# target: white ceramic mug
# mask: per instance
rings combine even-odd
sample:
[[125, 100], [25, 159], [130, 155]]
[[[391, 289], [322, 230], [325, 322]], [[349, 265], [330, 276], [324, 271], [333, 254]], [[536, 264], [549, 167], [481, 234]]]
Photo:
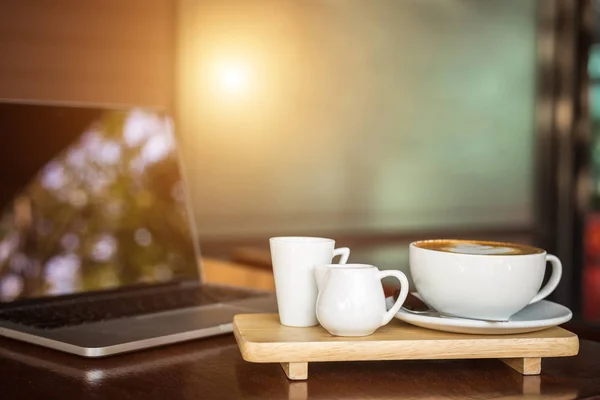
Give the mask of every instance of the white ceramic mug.
[[[316, 312], [319, 323], [331, 334], [339, 336], [364, 336], [369, 335], [382, 326], [388, 324], [397, 313], [407, 297], [409, 290], [408, 278], [400, 271], [396, 270], [379, 271], [375, 266], [362, 264], [350, 264], [342, 265], [334, 264], [316, 267], [319, 290]], [[385, 296], [382, 288], [381, 279], [392, 276], [398, 279], [401, 284], [401, 290], [398, 298], [390, 310], [386, 310]]]
[[[543, 250], [530, 246], [500, 242], [453, 240], [425, 240], [411, 243], [409, 251], [410, 269], [415, 288], [425, 303], [442, 314], [471, 318], [497, 320], [505, 320], [528, 305], [542, 300], [553, 292], [559, 283], [562, 275], [562, 266], [559, 259]], [[546, 285], [540, 289], [545, 273], [547, 261], [552, 265], [552, 274]]]
[[275, 237], [270, 239], [270, 245], [280, 323], [287, 326], [302, 327], [314, 326], [318, 324], [315, 310], [318, 291], [314, 273], [315, 265], [330, 264], [335, 256], [341, 256], [339, 263], [344, 265], [348, 259], [350, 250], [346, 248], [335, 249], [335, 241], [327, 238], [307, 237]]

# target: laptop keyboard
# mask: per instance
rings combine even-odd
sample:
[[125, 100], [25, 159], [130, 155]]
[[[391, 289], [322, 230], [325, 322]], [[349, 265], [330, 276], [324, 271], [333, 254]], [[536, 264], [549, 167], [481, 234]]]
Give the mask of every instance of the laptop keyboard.
[[170, 290], [150, 291], [145, 293], [105, 296], [100, 295], [84, 299], [57, 301], [49, 304], [25, 306], [13, 309], [0, 310], [0, 320], [6, 320], [16, 323], [43, 329], [51, 329], [88, 323], [185, 308], [220, 303], [218, 302], [242, 299], [250, 296], [251, 292], [241, 289], [223, 288], [211, 286], [184, 288], [178, 287]]

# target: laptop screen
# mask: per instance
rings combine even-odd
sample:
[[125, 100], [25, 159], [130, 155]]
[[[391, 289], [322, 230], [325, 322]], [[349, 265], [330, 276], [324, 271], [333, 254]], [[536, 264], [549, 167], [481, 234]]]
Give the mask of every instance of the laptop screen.
[[63, 295], [149, 284], [199, 279], [196, 245], [187, 206], [186, 190], [181, 172], [179, 155], [171, 121], [166, 115], [145, 110], [107, 110], [44, 105], [0, 104], [0, 276], [0, 302], [10, 302], [28, 298]]

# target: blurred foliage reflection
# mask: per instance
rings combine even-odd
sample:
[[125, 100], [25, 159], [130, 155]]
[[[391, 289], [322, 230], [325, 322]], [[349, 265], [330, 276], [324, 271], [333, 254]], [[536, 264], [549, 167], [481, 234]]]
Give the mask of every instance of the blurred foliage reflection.
[[170, 120], [160, 115], [139, 110], [106, 113], [74, 142], [66, 145], [64, 151], [47, 164], [6, 209], [0, 221], [0, 301], [8, 301], [20, 298], [104, 289], [139, 283], [168, 281], [197, 275], [197, 264], [187, 210], [175, 139]]

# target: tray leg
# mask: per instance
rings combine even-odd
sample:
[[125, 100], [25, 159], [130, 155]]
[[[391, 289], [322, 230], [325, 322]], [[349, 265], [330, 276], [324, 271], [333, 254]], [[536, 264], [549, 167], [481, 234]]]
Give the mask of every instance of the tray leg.
[[306, 380], [308, 376], [308, 362], [294, 362], [292, 363], [280, 363], [280, 364], [286, 375], [290, 380]]
[[512, 358], [508, 359], [499, 359], [508, 366], [520, 373], [524, 375], [539, 375], [541, 372], [541, 358]]

